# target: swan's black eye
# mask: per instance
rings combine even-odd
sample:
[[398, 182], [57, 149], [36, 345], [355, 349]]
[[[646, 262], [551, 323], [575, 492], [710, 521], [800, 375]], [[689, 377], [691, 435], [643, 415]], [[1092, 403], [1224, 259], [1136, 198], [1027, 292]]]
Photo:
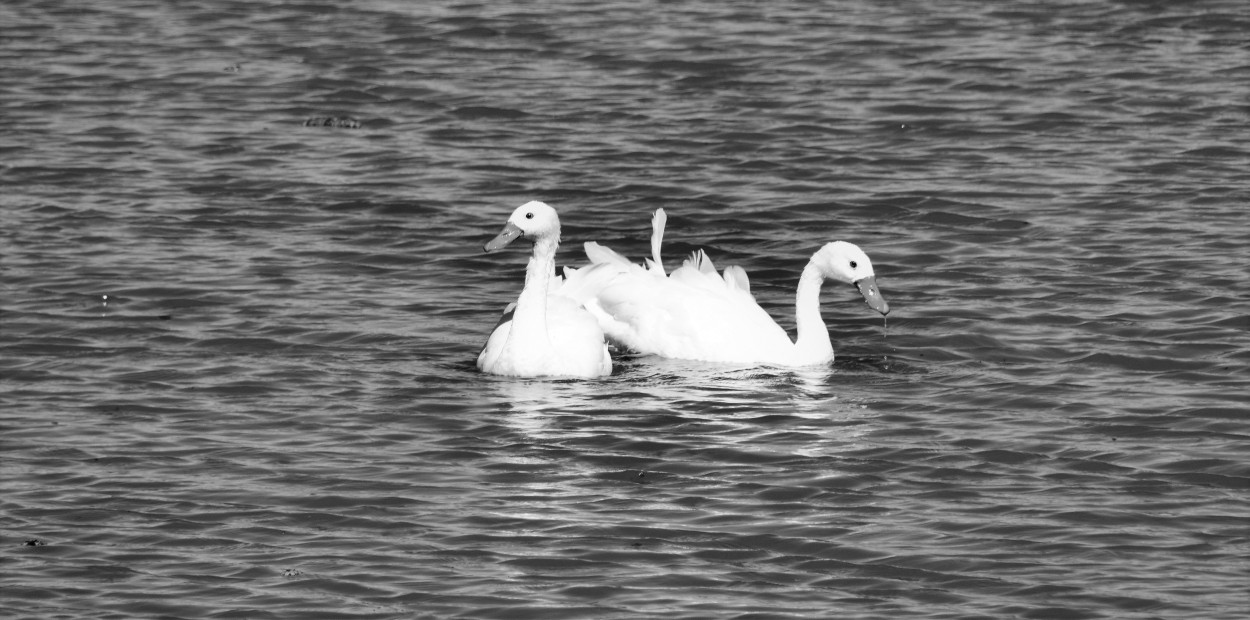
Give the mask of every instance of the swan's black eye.
[[526, 219], [533, 219], [534, 215], [532, 212], [530, 212], [525, 215]]
[[852, 261], [850, 262], [850, 266], [852, 269], [856, 269], [857, 267], [857, 263], [856, 261]]

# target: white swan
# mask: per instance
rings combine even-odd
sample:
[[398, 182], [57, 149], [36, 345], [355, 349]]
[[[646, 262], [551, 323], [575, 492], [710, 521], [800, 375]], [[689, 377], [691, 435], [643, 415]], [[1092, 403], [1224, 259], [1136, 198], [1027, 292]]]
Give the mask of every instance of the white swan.
[[835, 355], [819, 307], [820, 287], [826, 278], [854, 285], [870, 307], [885, 315], [890, 309], [877, 287], [872, 264], [867, 255], [854, 244], [840, 241], [829, 243], [814, 254], [800, 276], [796, 298], [797, 337], [795, 341], [754, 301], [746, 272], [738, 266], [728, 267], [719, 275], [702, 249], [666, 277], [659, 255], [666, 215], [660, 208], [653, 217], [652, 256], [645, 267], [633, 264], [617, 253], [594, 242], [586, 242], [586, 253], [594, 266], [611, 265], [614, 270], [612, 277], [600, 277], [584, 307], [594, 314], [611, 342], [635, 351], [673, 358], [732, 363], [802, 366], [830, 363]]
[[477, 367], [484, 373], [522, 377], [595, 377], [611, 374], [611, 361], [604, 335], [595, 318], [568, 296], [577, 285], [555, 276], [555, 256], [560, 236], [560, 223], [555, 210], [544, 202], [532, 201], [517, 208], [500, 234], [483, 246], [486, 252], [498, 251], [519, 237], [533, 241], [533, 252], [527, 267], [524, 287], [515, 303], [509, 305], [478, 356]]

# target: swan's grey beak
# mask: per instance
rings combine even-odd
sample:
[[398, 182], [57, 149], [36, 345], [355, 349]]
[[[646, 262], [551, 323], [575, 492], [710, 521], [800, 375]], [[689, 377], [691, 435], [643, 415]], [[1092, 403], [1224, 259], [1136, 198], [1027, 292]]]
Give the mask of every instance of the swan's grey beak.
[[491, 252], [496, 251], [510, 244], [522, 235], [523, 231], [513, 223], [509, 222], [505, 227], [502, 232], [483, 246], [485, 252]]
[[853, 283], [854, 285], [864, 298], [867, 304], [872, 308], [884, 315], [888, 315], [889, 311], [889, 305], [880, 292], [875, 281], [875, 276], [869, 276]]

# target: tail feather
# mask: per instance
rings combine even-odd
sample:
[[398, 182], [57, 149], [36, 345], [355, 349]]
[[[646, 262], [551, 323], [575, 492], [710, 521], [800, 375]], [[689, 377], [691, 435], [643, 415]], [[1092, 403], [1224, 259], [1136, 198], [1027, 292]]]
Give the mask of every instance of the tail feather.
[[746, 271], [741, 266], [734, 265], [725, 268], [723, 272], [723, 277], [725, 281], [731, 288], [735, 288], [749, 294], [750, 290], [749, 278]]
[[664, 270], [660, 255], [660, 251], [667, 219], [666, 213], [663, 208], [658, 208], [655, 212], [652, 219], [652, 225], [653, 229], [651, 238], [652, 260], [654, 267], [648, 263], [648, 268], [657, 268], [661, 274]]
[[593, 241], [589, 241], [584, 244], [585, 253], [592, 264], [608, 263], [628, 266], [630, 263], [628, 259], [613, 250]]
[[685, 261], [683, 267], [690, 267], [699, 272], [715, 274], [716, 272], [715, 266], [704, 250], [700, 249], [691, 253], [690, 258]]

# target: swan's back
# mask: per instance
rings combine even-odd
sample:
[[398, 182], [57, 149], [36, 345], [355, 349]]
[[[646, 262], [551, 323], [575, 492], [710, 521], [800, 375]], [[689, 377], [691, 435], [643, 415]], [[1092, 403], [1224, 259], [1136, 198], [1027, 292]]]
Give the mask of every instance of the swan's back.
[[767, 362], [783, 359], [793, 345], [789, 337], [756, 302], [750, 292], [745, 270], [730, 270], [728, 279], [716, 272], [710, 260], [700, 250], [666, 278], [659, 270], [647, 270], [635, 265], [619, 269], [610, 283], [602, 287], [586, 306], [596, 317], [608, 338], [615, 343], [636, 351], [675, 358], [742, 363]]

